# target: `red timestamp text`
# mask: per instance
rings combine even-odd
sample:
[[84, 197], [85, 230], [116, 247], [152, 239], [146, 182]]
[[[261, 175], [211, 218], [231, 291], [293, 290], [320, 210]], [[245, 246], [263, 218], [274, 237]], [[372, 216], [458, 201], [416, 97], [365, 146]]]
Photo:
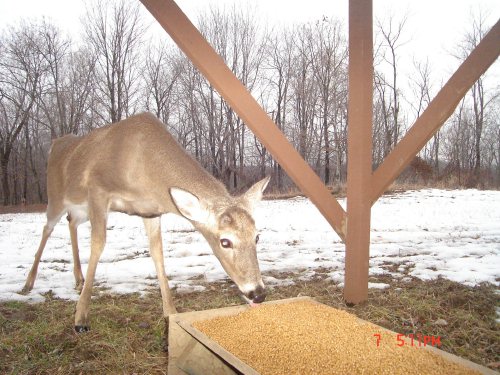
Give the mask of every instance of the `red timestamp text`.
[[[402, 334], [397, 334], [395, 344], [400, 347], [406, 346], [417, 347], [424, 347], [428, 346], [439, 347], [442, 345], [441, 340], [441, 336], [431, 336], [418, 333], [414, 334], [410, 334], [406, 335]], [[376, 333], [372, 336], [376, 337], [376, 343], [377, 347], [381, 345], [382, 340], [382, 336], [380, 333]]]

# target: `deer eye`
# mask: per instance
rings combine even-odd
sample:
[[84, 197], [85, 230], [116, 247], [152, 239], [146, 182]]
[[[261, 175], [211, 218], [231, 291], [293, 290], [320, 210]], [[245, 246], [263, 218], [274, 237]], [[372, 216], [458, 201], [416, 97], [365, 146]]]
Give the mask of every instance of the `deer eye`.
[[259, 241], [260, 237], [258, 234], [255, 239], [255, 240], [256, 245]]
[[221, 238], [220, 243], [223, 248], [232, 248], [233, 246], [232, 242], [228, 239], [222, 239]]

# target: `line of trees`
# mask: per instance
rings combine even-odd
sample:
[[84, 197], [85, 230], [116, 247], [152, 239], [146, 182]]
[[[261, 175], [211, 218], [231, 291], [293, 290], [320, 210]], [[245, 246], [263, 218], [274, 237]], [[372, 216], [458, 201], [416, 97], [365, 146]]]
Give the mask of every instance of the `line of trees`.
[[[225, 182], [229, 189], [237, 190], [266, 173], [273, 173], [273, 185], [276, 190], [288, 189], [292, 182], [230, 107], [172, 43], [157, 40], [149, 35], [139, 2], [97, 0], [90, 3], [82, 20], [83, 37], [74, 41], [47, 19], [25, 21], [3, 30], [0, 35], [0, 139], [1, 197], [3, 205], [46, 201], [45, 174], [47, 153], [52, 139], [70, 133], [82, 135], [105, 124], [119, 121], [135, 113], [147, 110], [156, 114], [184, 147], [190, 152], [215, 176]], [[198, 27], [236, 75], [254, 95], [296, 148], [327, 184], [342, 184], [346, 178], [347, 141], [347, 74], [348, 52], [344, 25], [336, 19], [325, 17], [313, 23], [273, 29], [261, 23], [253, 9], [235, 7], [211, 8], [199, 18]], [[499, 87], [491, 88], [485, 75], [474, 86], [445, 127], [428, 144], [413, 165], [412, 178], [451, 179], [457, 184], [500, 184], [500, 164]], [[411, 80], [401, 74], [398, 59], [407, 20], [391, 19], [376, 23], [373, 153], [374, 167], [389, 153], [415, 118], [419, 116], [439, 87], [432, 84], [432, 68], [427, 61], [416, 61]], [[484, 18], [478, 17], [456, 50], [458, 59], [463, 60], [485, 34]]]

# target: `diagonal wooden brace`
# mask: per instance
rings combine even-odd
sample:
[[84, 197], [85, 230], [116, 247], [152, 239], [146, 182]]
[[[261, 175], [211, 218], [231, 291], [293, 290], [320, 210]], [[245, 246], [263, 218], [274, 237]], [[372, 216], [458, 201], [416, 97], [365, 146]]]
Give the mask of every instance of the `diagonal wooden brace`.
[[500, 21], [498, 21], [486, 35], [443, 87], [410, 129], [374, 173], [371, 186], [371, 199], [372, 205], [377, 200], [431, 138], [451, 115], [466, 93], [487, 69], [493, 64], [500, 54]]
[[346, 231], [346, 213], [321, 180], [290, 143], [262, 108], [227, 66], [221, 58], [189, 20], [173, 0], [140, 0], [187, 56], [258, 138], [297, 185], [311, 200], [341, 238], [345, 241]]

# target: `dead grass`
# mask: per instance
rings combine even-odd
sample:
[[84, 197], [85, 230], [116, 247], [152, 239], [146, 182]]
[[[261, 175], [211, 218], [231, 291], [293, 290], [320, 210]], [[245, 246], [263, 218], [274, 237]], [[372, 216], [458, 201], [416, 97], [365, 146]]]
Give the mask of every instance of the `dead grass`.
[[[419, 181], [414, 182], [400, 181], [399, 180], [390, 185], [384, 195], [391, 195], [404, 192], [410, 190], [419, 190], [429, 188], [433, 188], [446, 190], [467, 188], [453, 179], [451, 180], [430, 181], [426, 183]], [[17, 213], [45, 213], [47, 204], [39, 203], [41, 204], [20, 205], [0, 206], [0, 214]], [[305, 197], [304, 193], [298, 187], [294, 186], [282, 191], [274, 191], [266, 192], [263, 199], [267, 200], [290, 199], [298, 196]], [[347, 190], [346, 183], [327, 184], [327, 188], [335, 198], [345, 198]], [[495, 186], [479, 186], [478, 188], [489, 189], [499, 189]]]
[[20, 205], [4, 206], [0, 206], [0, 214], [17, 213], [41, 213], [46, 211], [47, 205], [45, 204], [33, 204], [29, 205]]
[[[49, 294], [45, 303], [35, 304], [8, 302], [0, 304], [0, 372], [4, 374], [164, 374], [167, 368], [167, 356], [165, 352], [164, 329], [159, 292], [153, 292], [143, 297], [136, 295], [103, 295], [93, 299], [91, 309], [92, 330], [87, 334], [76, 335], [73, 331], [73, 315], [75, 303], [54, 298]], [[369, 290], [369, 301], [354, 307], [347, 307], [342, 298], [342, 290], [325, 277], [327, 270], [318, 270], [314, 279], [309, 281], [300, 281], [297, 274], [272, 275], [278, 278], [295, 279], [295, 285], [273, 288], [269, 291], [268, 300], [280, 299], [308, 295], [325, 304], [350, 311], [360, 317], [397, 332], [406, 334], [417, 333], [441, 337], [442, 349], [484, 365], [492, 367], [499, 362], [500, 345], [498, 325], [495, 321], [495, 305], [499, 305], [499, 297], [493, 285], [482, 285], [472, 288], [445, 280], [401, 282], [380, 276], [376, 281], [391, 284], [386, 290]], [[179, 312], [214, 308], [242, 304], [237, 292], [231, 281], [206, 285], [207, 289], [202, 293], [174, 294]], [[435, 325], [438, 319], [446, 320], [447, 325]]]
[[[445, 181], [431, 181], [427, 183], [420, 181], [413, 182], [403, 181], [396, 181], [390, 185], [384, 193], [384, 195], [391, 195], [403, 193], [407, 191], [419, 190], [433, 188], [446, 190], [459, 189], [464, 189], [465, 187], [458, 184], [448, 183]], [[295, 186], [287, 190], [279, 192], [280, 191], [273, 191], [265, 193], [264, 200], [290, 199], [298, 196], [303, 197], [305, 196], [303, 192]], [[328, 185], [327, 188], [335, 198], [345, 198], [347, 193], [347, 187], [345, 182], [341, 184]]]
[[72, 331], [74, 303], [51, 299], [42, 304], [31, 305], [15, 303], [5, 303], [0, 306], [0, 325], [1, 329], [0, 350], [0, 374], [55, 374], [152, 373], [166, 373], [166, 360], [163, 350], [163, 334], [164, 324], [154, 304], [146, 303], [137, 296], [107, 297], [98, 298], [93, 305], [93, 329], [89, 334], [77, 335]]
[[[266, 192], [263, 199], [266, 200], [271, 200], [288, 199], [293, 198], [298, 196], [302, 197], [306, 196], [299, 188], [294, 186], [287, 189], [283, 191], [276, 191]], [[327, 185], [327, 188], [335, 198], [342, 198], [346, 196], [346, 183], [331, 185]]]

